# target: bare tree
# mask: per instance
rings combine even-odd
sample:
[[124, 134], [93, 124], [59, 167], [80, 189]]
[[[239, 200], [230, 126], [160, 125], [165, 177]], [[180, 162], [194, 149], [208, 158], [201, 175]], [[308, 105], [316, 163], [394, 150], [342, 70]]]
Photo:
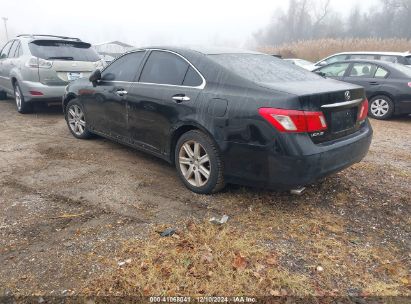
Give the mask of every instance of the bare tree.
[[357, 5], [353, 8], [346, 18], [342, 18], [340, 14], [333, 12], [331, 0], [290, 0], [288, 9], [285, 12], [281, 11], [277, 11], [269, 25], [254, 35], [258, 44], [274, 45], [306, 39], [313, 39], [327, 37], [334, 37], [332, 38], [345, 37], [359, 38], [368, 37], [393, 38], [395, 37], [411, 39], [411, 0], [380, 0], [380, 5], [366, 11], [362, 11]]

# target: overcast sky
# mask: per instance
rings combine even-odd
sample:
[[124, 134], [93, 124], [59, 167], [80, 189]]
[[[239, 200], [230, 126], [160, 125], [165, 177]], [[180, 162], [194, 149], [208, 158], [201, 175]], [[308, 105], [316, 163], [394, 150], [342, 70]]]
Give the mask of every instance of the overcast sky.
[[[98, 43], [113, 40], [120, 40], [138, 46], [162, 44], [208, 44], [234, 46], [243, 46], [249, 41], [253, 33], [267, 25], [277, 8], [286, 8], [288, 0], [251, 0], [247, 1], [233, 0], [208, 0], [204, 1], [186, 0], [148, 0], [142, 1], [134, 0], [64, 0], [1, 0], [0, 11], [0, 17], [8, 17], [9, 37], [22, 33], [50, 34], [75, 36], [92, 43]], [[359, 5], [364, 9], [378, 3], [380, 0], [332, 0], [332, 10], [345, 14], [355, 5]], [[4, 24], [0, 24], [0, 41], [4, 43], [5, 37]]]

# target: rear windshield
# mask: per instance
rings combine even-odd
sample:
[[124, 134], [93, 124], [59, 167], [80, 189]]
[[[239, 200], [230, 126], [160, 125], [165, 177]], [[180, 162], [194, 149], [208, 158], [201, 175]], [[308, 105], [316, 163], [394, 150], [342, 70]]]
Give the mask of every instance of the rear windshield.
[[68, 41], [44, 40], [37, 40], [29, 43], [29, 47], [31, 52], [33, 56], [44, 59], [53, 60], [51, 59], [60, 60], [87, 61], [95, 62], [100, 59], [96, 51], [91, 47], [90, 43]]
[[396, 64], [395, 67], [396, 69], [407, 77], [411, 78], [411, 68], [404, 65], [398, 64]]
[[405, 56], [406, 62], [407, 65], [411, 65], [411, 56], [407, 56], [406, 58]]
[[209, 55], [210, 58], [219, 64], [242, 77], [257, 83], [271, 83], [293, 81], [317, 80], [322, 78], [321, 77], [294, 65], [291, 65], [287, 62], [281, 59], [276, 58], [272, 56], [261, 54], [219, 54], [217, 55]]

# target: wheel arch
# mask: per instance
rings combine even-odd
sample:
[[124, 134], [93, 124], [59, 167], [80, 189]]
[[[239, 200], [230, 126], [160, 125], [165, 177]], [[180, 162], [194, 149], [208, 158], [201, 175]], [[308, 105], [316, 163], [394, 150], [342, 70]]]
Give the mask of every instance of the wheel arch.
[[377, 91], [368, 96], [369, 101], [370, 101], [374, 98], [378, 96], [385, 96], [389, 98], [394, 102], [395, 102], [395, 98], [394, 95], [386, 91]]
[[15, 86], [18, 81], [18, 80], [16, 76], [12, 76], [10, 80], [11, 80], [12, 86], [14, 89], [15, 87]]
[[63, 113], [65, 113], [66, 107], [68, 103], [72, 100], [77, 98], [76, 94], [75, 94], [71, 92], [69, 93], [65, 96], [65, 97], [63, 101]]
[[201, 131], [207, 135], [208, 135], [210, 139], [214, 142], [217, 148], [219, 149], [219, 145], [211, 134], [206, 128], [195, 122], [186, 122], [175, 127], [171, 134], [169, 142], [168, 147], [169, 160], [171, 164], [175, 164], [175, 148], [180, 137], [184, 134], [188, 132], [193, 130], [197, 130]]

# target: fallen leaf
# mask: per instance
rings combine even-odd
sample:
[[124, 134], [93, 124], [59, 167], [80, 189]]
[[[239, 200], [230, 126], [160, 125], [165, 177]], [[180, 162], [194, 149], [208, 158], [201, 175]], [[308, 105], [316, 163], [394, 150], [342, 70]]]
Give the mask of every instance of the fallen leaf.
[[280, 291], [276, 290], [270, 290], [270, 295], [275, 297], [279, 297], [280, 295]]
[[274, 254], [270, 255], [266, 260], [266, 262], [268, 265], [275, 266], [273, 265], [278, 265], [278, 260], [276, 255]]
[[246, 268], [247, 264], [247, 262], [245, 258], [240, 254], [236, 254], [236, 255], [233, 262], [233, 267], [238, 270], [244, 270]]
[[208, 263], [212, 263], [214, 258], [212, 254], [209, 252], [204, 254], [203, 254], [201, 259], [202, 261], [203, 262]]
[[144, 262], [142, 262], [140, 266], [140, 267], [142, 271], [146, 271], [148, 268], [148, 264]]
[[256, 271], [259, 272], [260, 272], [265, 269], [265, 266], [261, 264], [258, 263], [254, 266], [256, 267]]
[[186, 226], [189, 232], [190, 231], [194, 231], [196, 229], [196, 225], [195, 224], [191, 219], [187, 224]]

